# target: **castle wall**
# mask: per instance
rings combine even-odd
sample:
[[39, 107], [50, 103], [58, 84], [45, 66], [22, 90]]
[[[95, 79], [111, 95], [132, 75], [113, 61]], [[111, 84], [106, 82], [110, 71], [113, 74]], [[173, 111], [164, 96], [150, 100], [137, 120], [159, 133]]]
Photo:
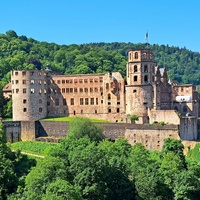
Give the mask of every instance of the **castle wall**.
[[119, 72], [113, 72], [115, 73], [102, 74], [72, 75], [68, 76], [64, 75], [52, 75], [51, 80], [49, 80], [50, 84], [48, 86], [48, 116], [84, 116], [89, 118], [98, 119], [104, 119], [109, 121], [116, 122], [122, 118], [125, 113], [125, 103], [124, 84], [124, 80]]
[[182, 140], [190, 140], [188, 141], [196, 140], [198, 139], [197, 124], [197, 118], [195, 117], [181, 117], [181, 122], [179, 128], [180, 132], [180, 136]]
[[[50, 137], [59, 138], [64, 137], [66, 136], [68, 132], [69, 124], [68, 122], [61, 122], [43, 121], [37, 121], [36, 124], [36, 133], [37, 137]], [[97, 125], [101, 126], [103, 129], [103, 133], [107, 139], [108, 138], [114, 140], [119, 137], [124, 137], [125, 130], [127, 126], [127, 124], [123, 124], [119, 123], [120, 124], [112, 123], [94, 123]]]
[[180, 123], [180, 119], [177, 112], [173, 110], [156, 110], [152, 109], [148, 111], [148, 112], [150, 123], [159, 122], [164, 122], [170, 124], [174, 124], [179, 125]]
[[5, 130], [6, 136], [7, 143], [8, 142], [12, 142], [10, 143], [16, 142], [20, 140], [21, 140], [21, 123], [18, 121], [14, 121], [16, 122], [3, 122], [3, 126]]
[[125, 137], [129, 142], [132, 146], [133, 145], [137, 143], [140, 143], [148, 149], [153, 150], [161, 150], [164, 143], [164, 139], [167, 138], [180, 139], [179, 135], [178, 126], [174, 125], [163, 125], [165, 126], [159, 125], [135, 125], [135, 126], [131, 128], [127, 128], [125, 133]]
[[36, 130], [35, 121], [21, 121], [21, 140], [24, 141], [34, 141], [36, 137]]

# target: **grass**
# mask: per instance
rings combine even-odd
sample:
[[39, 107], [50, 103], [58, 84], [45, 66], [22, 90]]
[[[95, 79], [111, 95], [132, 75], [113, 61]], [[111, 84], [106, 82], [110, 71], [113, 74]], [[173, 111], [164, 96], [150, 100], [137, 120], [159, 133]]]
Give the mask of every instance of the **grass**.
[[19, 141], [21, 142], [17, 142], [10, 144], [9, 145], [12, 150], [18, 150], [29, 153], [40, 155], [46, 156], [52, 148], [54, 148], [58, 145], [60, 144], [58, 143], [49, 143], [45, 142], [29, 141], [24, 141], [26, 142]]
[[[41, 119], [44, 121], [59, 121], [68, 122], [72, 121], [75, 117], [48, 117], [46, 118]], [[108, 123], [108, 121], [107, 120], [99, 119], [91, 119], [90, 118], [91, 122], [102, 123]]]

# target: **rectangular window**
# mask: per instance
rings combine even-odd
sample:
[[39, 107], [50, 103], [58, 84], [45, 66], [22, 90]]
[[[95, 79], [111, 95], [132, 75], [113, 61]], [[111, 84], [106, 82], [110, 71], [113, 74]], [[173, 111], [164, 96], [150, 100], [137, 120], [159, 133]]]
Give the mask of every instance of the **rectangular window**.
[[65, 88], [62, 88], [62, 93], [65, 93]]
[[26, 80], [22, 80], [22, 84], [26, 84]]
[[31, 80], [30, 83], [33, 84], [34, 84], [34, 80]]
[[99, 80], [99, 82], [103, 82], [103, 77], [100, 77]]
[[63, 99], [63, 106], [66, 106], [67, 105], [66, 100], [67, 99]]
[[16, 93], [19, 93], [19, 89], [16, 89]]
[[84, 79], [84, 83], [88, 83], [88, 79]]
[[73, 105], [74, 105], [74, 98], [71, 98], [70, 100], [70, 104]]
[[23, 93], [26, 93], [26, 88], [23, 88]]
[[47, 106], [50, 106], [50, 102], [47, 102]]
[[89, 103], [88, 98], [85, 98], [85, 105], [88, 105]]
[[23, 104], [26, 104], [27, 100], [25, 99], [23, 99]]
[[90, 104], [93, 105], [94, 105], [94, 98], [91, 98], [90, 100]]
[[72, 84], [73, 82], [72, 78], [71, 80], [70, 78], [69, 83]]
[[93, 93], [93, 88], [90, 88], [90, 93]]
[[69, 93], [69, 88], [66, 88], [66, 93]]
[[62, 80], [62, 84], [65, 84], [65, 80]]
[[88, 88], [84, 88], [84, 92], [88, 92]]
[[74, 88], [74, 93], [76, 93], [77, 92], [77, 88]]
[[60, 84], [60, 80], [57, 80], [57, 84]]
[[98, 92], [98, 88], [94, 88], [94, 92]]
[[95, 83], [98, 83], [98, 79], [96, 77], [94, 80]]
[[20, 82], [17, 80], [16, 79], [15, 84], [18, 84]]
[[55, 99], [55, 106], [59, 106], [59, 99]]
[[83, 98], [80, 98], [80, 105], [83, 105]]
[[66, 83], [69, 83], [69, 80], [66, 80]]
[[82, 92], [83, 92], [83, 88], [80, 88], [79, 91]]
[[108, 102], [108, 105], [111, 105], [111, 102]]
[[39, 108], [39, 112], [42, 112], [42, 108]]
[[27, 112], [27, 108], [23, 108], [23, 112]]
[[96, 105], [98, 105], [98, 98], [96, 98]]
[[120, 112], [120, 108], [117, 108], [116, 111], [118, 114]]
[[79, 83], [83, 83], [83, 80], [81, 79], [79, 79]]
[[111, 109], [109, 107], [108, 109], [108, 113], [111, 113]]
[[18, 72], [15, 72], [16, 77], [18, 74]]
[[93, 83], [93, 79], [90, 79], [90, 83]]
[[74, 79], [74, 83], [76, 84], [78, 82], [77, 79]]
[[95, 114], [97, 114], [97, 110], [95, 110]]
[[70, 88], [70, 93], [73, 93], [73, 88]]

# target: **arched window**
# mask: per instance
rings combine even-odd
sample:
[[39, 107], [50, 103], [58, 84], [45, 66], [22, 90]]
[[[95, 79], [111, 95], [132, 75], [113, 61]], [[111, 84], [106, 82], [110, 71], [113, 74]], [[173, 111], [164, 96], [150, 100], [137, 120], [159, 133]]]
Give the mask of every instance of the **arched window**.
[[138, 71], [137, 66], [138, 65], [134, 65], [134, 72], [137, 72]]
[[183, 112], [186, 113], [187, 113], [188, 109], [187, 111], [187, 106], [183, 106]]
[[106, 89], [109, 89], [109, 83], [106, 83]]
[[135, 59], [138, 59], [138, 52], [135, 52]]
[[133, 54], [129, 53], [129, 60], [131, 60], [132, 55]]
[[144, 78], [144, 82], [148, 82], [148, 75], [145, 75]]
[[137, 82], [137, 76], [134, 76], [134, 82]]
[[144, 72], [148, 72], [148, 66], [146, 65], [144, 65]]
[[111, 95], [109, 93], [108, 95], [108, 100], [112, 99], [111, 98]]

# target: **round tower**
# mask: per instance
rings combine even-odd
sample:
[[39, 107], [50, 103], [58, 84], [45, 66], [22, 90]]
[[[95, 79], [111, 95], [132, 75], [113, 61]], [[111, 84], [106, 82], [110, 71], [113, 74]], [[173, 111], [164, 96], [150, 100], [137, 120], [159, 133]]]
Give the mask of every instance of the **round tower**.
[[11, 75], [12, 89], [13, 114], [13, 120], [16, 121], [25, 121], [38, 120], [47, 116], [47, 104], [46, 83], [46, 74], [44, 71], [34, 70], [26, 70], [20, 71], [22, 70], [18, 71], [12, 71]]

